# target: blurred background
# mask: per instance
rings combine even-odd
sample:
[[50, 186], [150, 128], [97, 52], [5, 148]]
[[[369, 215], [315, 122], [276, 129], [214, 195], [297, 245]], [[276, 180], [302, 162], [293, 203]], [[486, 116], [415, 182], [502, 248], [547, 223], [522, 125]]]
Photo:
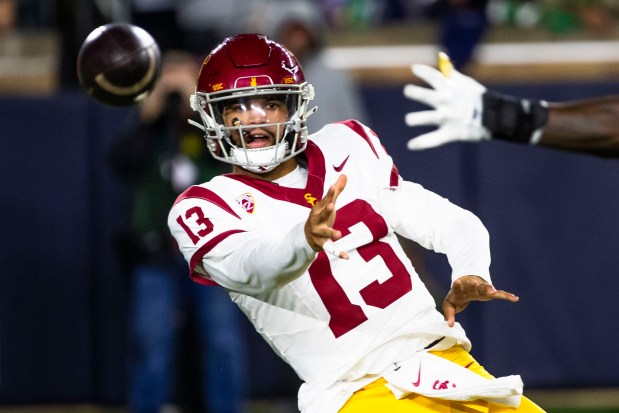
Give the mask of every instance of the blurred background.
[[[212, 1], [118, 0], [0, 0], [0, 211], [0, 412], [127, 412], [127, 321], [130, 304], [130, 276], [117, 252], [116, 236], [129, 217], [129, 188], [115, 176], [107, 159], [111, 146], [138, 108], [109, 107], [95, 102], [80, 91], [74, 67], [81, 42], [97, 26], [111, 22], [133, 22], [152, 32], [162, 49], [185, 49], [201, 60], [224, 36], [245, 31], [262, 31], [293, 47], [293, 38], [283, 38], [288, 22], [308, 28], [312, 55], [322, 65], [309, 76], [307, 72], [315, 63], [299, 56], [311, 83], [319, 84], [330, 70], [346, 77], [317, 88], [318, 94], [350, 87], [354, 97], [337, 105], [362, 118], [377, 132], [405, 179], [415, 181], [479, 215], [490, 231], [493, 254], [492, 273], [497, 286], [522, 297], [517, 305], [497, 303], [472, 304], [459, 318], [473, 342], [473, 355], [495, 375], [522, 374], [527, 395], [551, 412], [619, 412], [619, 360], [614, 349], [619, 340], [617, 296], [619, 273], [619, 161], [494, 141], [479, 145], [458, 143], [416, 153], [404, 149], [408, 139], [426, 130], [405, 127], [404, 113], [424, 108], [404, 98], [401, 87], [416, 80], [409, 70], [412, 63], [435, 64], [436, 50], [447, 50], [458, 68], [493, 89], [517, 96], [559, 101], [619, 93], [619, 2], [613, 0], [316, 0], [312, 1], [242, 0]], [[244, 320], [239, 339], [246, 343], [247, 413], [295, 411], [296, 392], [300, 382]], [[184, 412], [204, 412], [195, 365], [204, 350], [195, 345], [195, 325], [189, 316], [179, 321], [183, 351], [178, 350], [172, 400], [163, 409]], [[444, 256], [409, 246], [413, 263], [440, 302], [448, 289], [450, 271]], [[330, 114], [328, 100], [317, 105]]]

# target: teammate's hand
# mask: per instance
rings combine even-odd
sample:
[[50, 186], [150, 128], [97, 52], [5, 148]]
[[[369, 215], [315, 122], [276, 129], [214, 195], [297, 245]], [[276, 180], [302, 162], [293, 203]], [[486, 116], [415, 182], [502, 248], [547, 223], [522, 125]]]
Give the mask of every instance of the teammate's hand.
[[482, 124], [482, 96], [487, 89], [475, 80], [457, 71], [451, 64], [447, 56], [443, 52], [439, 56], [439, 63], [440, 71], [428, 65], [416, 64], [412, 66], [412, 72], [431, 86], [430, 88], [409, 84], [404, 87], [404, 94], [407, 98], [418, 101], [435, 109], [406, 113], [405, 122], [408, 126], [438, 125], [438, 129], [409, 140], [407, 147], [411, 150], [427, 149], [455, 141], [478, 141], [484, 139], [490, 139], [490, 133]]
[[[336, 241], [342, 237], [341, 232], [332, 228], [336, 217], [336, 212], [335, 203], [339, 195], [346, 186], [347, 179], [346, 175], [340, 175], [334, 185], [331, 185], [327, 193], [324, 198], [313, 206], [304, 227], [306, 239], [311, 248], [315, 251], [323, 251], [324, 244], [332, 245], [331, 241]], [[340, 251], [337, 255], [341, 258], [345, 259], [349, 258], [348, 254], [344, 251]]]
[[455, 280], [442, 305], [443, 313], [445, 319], [451, 328], [455, 322], [455, 314], [464, 310], [471, 301], [487, 301], [495, 299], [500, 299], [512, 302], [516, 302], [520, 299], [513, 294], [502, 290], [496, 290], [492, 285], [488, 283], [481, 277], [472, 275], [466, 275]]

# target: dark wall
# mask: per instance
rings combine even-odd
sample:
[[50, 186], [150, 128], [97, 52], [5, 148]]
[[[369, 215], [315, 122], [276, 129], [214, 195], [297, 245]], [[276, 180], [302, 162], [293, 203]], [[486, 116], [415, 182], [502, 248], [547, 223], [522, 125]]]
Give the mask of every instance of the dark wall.
[[[619, 330], [615, 328], [614, 283], [619, 265], [619, 221], [616, 216], [619, 209], [619, 161], [503, 143], [455, 144], [421, 152], [406, 151], [404, 143], [418, 132], [404, 126], [403, 113], [420, 107], [402, 97], [401, 86], [364, 88], [364, 95], [375, 128], [406, 179], [416, 181], [478, 214], [490, 230], [493, 253], [492, 273], [497, 287], [517, 293], [522, 299], [517, 305], [500, 302], [472, 304], [460, 318], [474, 342], [473, 352], [495, 375], [522, 374], [528, 387], [619, 386], [619, 359], [610, 356], [613, 343], [619, 342]], [[83, 401], [111, 403], [124, 402], [125, 323], [127, 280], [114, 254], [111, 239], [126, 214], [126, 190], [115, 180], [106, 164], [106, 150], [132, 109], [104, 107], [81, 95], [68, 93], [48, 98], [0, 98], [0, 121], [3, 126], [0, 142], [0, 338], [0, 403], [45, 403]], [[254, 332], [250, 333], [251, 371], [262, 378], [251, 387], [252, 396], [295, 394], [297, 383], [287, 368], [273, 354]], [[522, 96], [561, 100], [619, 92], [619, 84], [597, 84], [517, 85], [496, 87], [500, 90]], [[443, 255], [424, 253], [424, 265], [435, 283], [446, 291], [449, 281], [449, 269]]]
[[93, 103], [80, 95], [66, 94], [47, 99], [5, 98], [0, 101], [0, 120], [3, 130], [0, 146], [0, 171], [1, 181], [0, 224], [3, 230], [0, 239], [0, 401], [8, 403], [25, 401], [34, 402], [77, 401], [121, 396], [114, 382], [122, 381], [122, 374], [118, 374], [124, 344], [122, 338], [125, 287], [111, 248], [110, 240], [115, 221], [120, 215], [119, 191], [115, 190], [106, 162], [105, 148], [126, 115], [126, 110], [109, 109]]

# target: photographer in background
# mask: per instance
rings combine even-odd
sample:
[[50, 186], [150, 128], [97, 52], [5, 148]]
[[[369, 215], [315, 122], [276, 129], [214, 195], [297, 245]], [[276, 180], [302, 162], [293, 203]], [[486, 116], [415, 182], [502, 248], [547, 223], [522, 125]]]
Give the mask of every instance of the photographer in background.
[[200, 357], [199, 390], [203, 400], [199, 409], [213, 413], [242, 413], [246, 387], [244, 375], [246, 353], [241, 335], [241, 314], [223, 289], [204, 287], [190, 281], [187, 266], [167, 228], [167, 213], [177, 196], [187, 187], [228, 170], [203, 151], [204, 140], [187, 121], [190, 116], [188, 98], [192, 94], [200, 65], [193, 55], [171, 49], [164, 54], [161, 78], [152, 93], [143, 103], [112, 149], [110, 158], [113, 168], [131, 187], [133, 198], [129, 227], [119, 239], [119, 250], [131, 276], [129, 335], [129, 402], [132, 413], [158, 413], [164, 405], [175, 401], [174, 389], [187, 392], [187, 385], [195, 385], [195, 376], [183, 381], [176, 370], [181, 333], [188, 324], [194, 326], [198, 344], [188, 343], [199, 351], [187, 351], [182, 354], [198, 353]]

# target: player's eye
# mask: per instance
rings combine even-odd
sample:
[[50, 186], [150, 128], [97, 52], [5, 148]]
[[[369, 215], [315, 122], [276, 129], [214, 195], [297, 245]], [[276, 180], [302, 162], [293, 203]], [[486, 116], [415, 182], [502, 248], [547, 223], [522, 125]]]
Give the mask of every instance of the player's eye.
[[268, 110], [279, 110], [279, 109], [284, 107], [285, 105], [283, 104], [285, 103], [280, 100], [270, 100], [266, 103], [265, 108]]
[[242, 112], [242, 111], [246, 110], [245, 105], [241, 104], [242, 103], [238, 103], [236, 104], [232, 104], [224, 107], [223, 112], [224, 116], [225, 115], [232, 113]]

